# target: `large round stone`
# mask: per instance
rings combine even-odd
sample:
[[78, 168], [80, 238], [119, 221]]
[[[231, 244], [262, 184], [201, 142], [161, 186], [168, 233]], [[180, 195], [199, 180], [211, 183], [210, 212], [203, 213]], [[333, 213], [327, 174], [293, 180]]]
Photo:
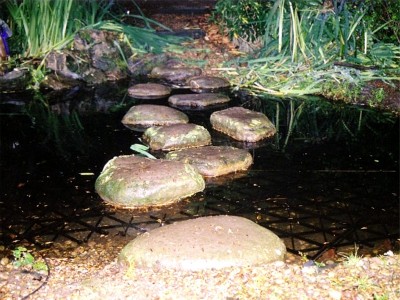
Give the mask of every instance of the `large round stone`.
[[171, 88], [161, 84], [153, 83], [145, 83], [141, 84], [137, 84], [133, 86], [128, 89], [128, 94], [132, 97], [139, 99], [155, 99], [164, 98], [169, 96], [171, 92]]
[[215, 105], [228, 103], [231, 99], [227, 96], [222, 94], [214, 93], [202, 93], [198, 94], [179, 94], [168, 97], [168, 101], [171, 105], [179, 107], [193, 107], [200, 108]]
[[226, 146], [206, 146], [206, 147], [186, 149], [171, 152], [166, 155], [166, 159], [175, 160], [191, 164], [193, 166], [204, 176], [208, 176], [213, 177], [227, 174], [247, 169], [252, 164], [253, 160], [251, 155], [247, 150]]
[[155, 67], [151, 72], [150, 76], [154, 78], [159, 78], [164, 79], [171, 82], [181, 82], [187, 80], [188, 78], [201, 75], [202, 71], [200, 68], [180, 67]]
[[202, 126], [194, 124], [175, 124], [175, 125], [156, 127], [151, 127], [147, 129], [144, 133], [142, 137], [144, 142], [153, 150], [162, 150], [166, 151], [180, 149], [203, 146], [211, 144], [211, 137], [207, 129]]
[[142, 104], [131, 107], [127, 113], [123, 116], [122, 123], [131, 129], [146, 128], [153, 126], [160, 126], [176, 124], [183, 124], [188, 123], [189, 119], [187, 115], [180, 111], [176, 109], [166, 106], [160, 105], [146, 104]]
[[189, 84], [191, 90], [195, 92], [211, 92], [216, 90], [228, 88], [230, 85], [229, 81], [224, 78], [220, 77], [212, 76], [197, 76], [199, 77], [195, 77], [188, 80], [188, 84]]
[[119, 207], [128, 208], [159, 206], [170, 204], [201, 191], [206, 187], [203, 178], [193, 167], [188, 164], [166, 160], [161, 160], [151, 159], [133, 155], [115, 157], [107, 163], [95, 183], [95, 188], [100, 197], [109, 204]]
[[233, 138], [240, 141], [256, 142], [273, 135], [276, 133], [276, 128], [268, 118], [264, 114], [240, 107], [233, 107], [227, 109], [215, 112], [211, 114], [210, 119], [213, 128], [224, 133]]
[[226, 267], [243, 266], [253, 266], [283, 260], [286, 250], [284, 243], [275, 234], [261, 226], [243, 217], [229, 216], [210, 216], [180, 222], [158, 228], [137, 237], [127, 245], [123, 249], [119, 256], [119, 262], [130, 267], [154, 267], [190, 270], [218, 269]]

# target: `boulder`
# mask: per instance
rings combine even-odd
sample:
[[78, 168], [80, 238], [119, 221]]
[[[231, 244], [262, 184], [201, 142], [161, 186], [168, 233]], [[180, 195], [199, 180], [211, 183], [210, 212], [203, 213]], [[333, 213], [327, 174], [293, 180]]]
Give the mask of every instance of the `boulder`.
[[29, 83], [31, 79], [31, 75], [30, 74], [27, 70], [23, 69], [13, 69], [13, 70], [3, 75], [0, 75], [0, 91], [3, 92], [25, 91], [26, 91]]
[[234, 107], [212, 113], [210, 117], [210, 121], [214, 129], [220, 131], [237, 140], [249, 142], [256, 142], [265, 138], [272, 136], [276, 133], [276, 128], [268, 118], [264, 114], [240, 107]]
[[285, 246], [278, 236], [267, 229], [243, 217], [221, 215], [198, 218], [179, 222], [154, 229], [137, 237], [124, 247], [118, 258], [120, 263], [130, 268], [141, 267], [154, 267], [158, 268], [195, 271], [209, 269], [220, 269], [226, 267], [254, 266], [277, 261], [283, 261], [286, 250]]
[[161, 64], [165, 64], [168, 61], [169, 57], [165, 54], [154, 54], [152, 53], [144, 54], [138, 57], [136, 52], [135, 54], [128, 58], [128, 69], [132, 77], [141, 76], [146, 76], [151, 72], [154, 67]]
[[166, 67], [155, 67], [151, 72], [150, 77], [155, 78], [164, 79], [171, 82], [182, 82], [187, 80], [187, 79], [192, 77], [201, 75], [202, 71], [200, 68], [182, 67], [168, 67], [164, 66]]
[[212, 76], [197, 76], [199, 77], [194, 77], [188, 80], [188, 83], [192, 91], [201, 93], [204, 92], [212, 92], [223, 89], [228, 88], [230, 85], [229, 81], [224, 78], [220, 77]]
[[214, 93], [202, 93], [198, 94], [179, 94], [168, 97], [168, 102], [172, 105], [178, 107], [195, 107], [200, 108], [215, 105], [228, 103], [231, 99], [227, 96], [222, 94]]
[[152, 127], [148, 128], [144, 133], [142, 137], [144, 142], [153, 150], [162, 150], [166, 151], [187, 148], [194, 147], [198, 147], [208, 145], [211, 143], [211, 137], [207, 129], [202, 126], [194, 124], [176, 124], [168, 126]]
[[160, 105], [146, 104], [132, 106], [127, 113], [123, 116], [122, 123], [129, 128], [134, 129], [140, 129], [147, 128], [153, 126], [160, 126], [176, 124], [188, 123], [189, 119], [187, 115], [180, 111], [170, 107]]
[[153, 83], [140, 83], [142, 84], [137, 84], [132, 86], [128, 89], [128, 93], [131, 97], [139, 99], [157, 99], [164, 98], [169, 96], [171, 92], [171, 88], [161, 84]]
[[161, 206], [174, 203], [184, 198], [201, 191], [205, 188], [205, 183], [201, 175], [191, 166], [187, 164], [175, 161], [151, 159], [134, 155], [117, 156], [107, 162], [95, 183], [95, 188], [100, 197], [107, 203], [117, 207], [128, 208], [141, 208], [157, 206]]
[[172, 151], [166, 155], [166, 159], [179, 161], [188, 163], [196, 168], [201, 175], [212, 177], [223, 175], [247, 169], [253, 162], [252, 156], [247, 150], [226, 146], [206, 146], [206, 147], [186, 149], [177, 151]]

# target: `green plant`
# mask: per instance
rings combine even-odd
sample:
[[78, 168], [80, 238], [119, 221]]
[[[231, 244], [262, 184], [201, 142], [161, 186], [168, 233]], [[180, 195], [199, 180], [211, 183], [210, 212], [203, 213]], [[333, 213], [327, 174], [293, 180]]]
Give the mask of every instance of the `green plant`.
[[153, 159], [158, 159], [152, 155], [147, 151], [150, 148], [146, 146], [141, 144], [134, 144], [130, 146], [130, 149], [146, 157]]
[[356, 279], [356, 280], [354, 284], [357, 289], [360, 290], [366, 290], [370, 289], [375, 286], [372, 280], [372, 279], [367, 276], [363, 276]]
[[38, 271], [48, 271], [48, 267], [45, 262], [37, 261], [32, 254], [28, 252], [28, 251], [25, 247], [19, 246], [14, 250], [12, 251], [14, 258], [14, 265], [17, 267], [23, 267], [28, 266], [32, 268], [33, 270]]
[[[87, 28], [113, 31], [122, 34], [121, 40], [126, 43], [136, 52], [143, 52], [141, 53], [149, 52], [160, 53], [166, 50], [173, 49], [174, 45], [179, 44], [188, 38], [186, 38], [170, 35], [165, 35], [159, 36], [154, 30], [146, 28], [141, 28], [120, 23], [119, 22], [110, 20], [111, 21], [101, 21], [85, 28]], [[123, 57], [124, 61], [127, 59]]]
[[112, 3], [111, 1], [102, 0], [98, 1], [92, 0], [83, 1], [73, 0], [43, 0], [39, 1], [33, 0], [5, 0], [5, 7], [11, 16], [10, 25], [16, 37], [15, 40], [21, 44], [11, 44], [14, 49], [23, 49], [23, 55], [26, 57], [40, 57], [45, 54], [54, 49], [60, 49], [69, 44], [72, 40], [74, 35], [80, 28], [97, 22], [103, 19], [108, 13]]
[[[400, 48], [394, 44], [380, 43], [374, 35], [380, 25], [376, 23], [369, 23], [368, 17], [369, 12], [368, 7], [358, 1], [336, 1], [336, 5], [330, 6], [331, 1], [327, 0], [322, 4], [318, 1], [298, 1], [278, 0], [276, 1], [262, 1], [263, 9], [261, 16], [256, 13], [257, 8], [254, 9], [254, 20], [247, 21], [251, 24], [260, 17], [264, 22], [254, 22], [264, 27], [252, 32], [263, 33], [259, 37], [263, 39], [264, 47], [257, 53], [238, 59], [236, 64], [247, 66], [237, 68], [235, 74], [230, 79], [237, 89], [243, 88], [248, 89], [256, 94], [266, 94], [276, 96], [297, 96], [316, 94], [322, 94], [331, 98], [352, 102], [358, 99], [363, 82], [375, 79], [390, 80], [398, 77], [398, 70], [400, 66]], [[214, 18], [226, 26], [229, 33], [238, 32], [238, 27], [244, 31], [246, 27], [240, 27], [242, 15], [236, 11], [238, 2], [233, 0], [222, 0], [217, 3]], [[336, 67], [342, 62], [345, 67]], [[251, 12], [246, 12], [247, 16], [253, 16]], [[246, 37], [252, 33], [245, 33]]]
[[381, 102], [385, 99], [385, 92], [383, 88], [379, 88], [373, 91], [373, 98], [376, 102], [380, 103]]
[[359, 248], [356, 244], [354, 247], [354, 252], [353, 252], [349, 254], [343, 253], [339, 253], [339, 254], [344, 260], [344, 264], [347, 266], [357, 266], [360, 262], [362, 258], [362, 256], [359, 256], [358, 253]]
[[362, 1], [357, 1], [365, 7], [367, 13], [365, 18], [367, 22], [372, 28], [376, 28], [374, 31], [377, 39], [381, 41], [389, 43], [400, 44], [400, 7], [397, 0], [366, 0]]
[[[300, 250], [299, 253], [300, 257], [301, 255], [301, 260], [306, 263], [310, 261], [310, 260], [307, 256], [307, 255], [303, 253]], [[316, 261], [312, 261], [312, 262], [316, 267], [321, 268], [325, 267], [326, 265], [325, 263]]]
[[41, 57], [53, 50], [63, 49], [73, 41], [74, 36], [80, 29], [87, 28], [91, 28], [109, 30], [119, 32], [124, 34], [123, 39], [127, 42], [134, 48], [142, 51], [155, 52], [161, 52], [163, 48], [175, 43], [180, 42], [184, 39], [173, 36], [158, 36], [149, 24], [154, 24], [168, 30], [168, 28], [157, 22], [144, 17], [143, 15], [130, 17], [140, 18], [146, 21], [148, 28], [141, 28], [124, 24], [118, 20], [121, 18], [111, 15], [111, 8], [115, 1], [101, 0], [43, 0], [39, 1], [33, 0], [5, 0], [5, 6], [9, 13], [10, 17], [10, 26], [14, 32], [11, 45], [15, 53], [18, 49], [22, 49], [22, 53], [24, 57]]
[[373, 295], [373, 300], [388, 300], [390, 299], [388, 295], [386, 294], [382, 294], [384, 295]]
[[268, 9], [271, 5], [271, 1], [253, 0], [221, 0], [216, 3], [210, 19], [216, 22], [222, 21], [222, 25], [226, 27], [231, 38], [244, 37], [253, 42], [258, 37], [264, 34], [266, 23], [266, 16], [268, 12]]

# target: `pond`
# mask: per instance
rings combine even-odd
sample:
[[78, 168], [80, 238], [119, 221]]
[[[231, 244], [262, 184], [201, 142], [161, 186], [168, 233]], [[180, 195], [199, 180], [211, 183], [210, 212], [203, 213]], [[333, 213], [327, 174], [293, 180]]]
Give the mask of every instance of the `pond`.
[[[107, 161], [117, 155], [131, 154], [130, 145], [140, 142], [141, 132], [132, 131], [121, 124], [122, 117], [131, 106], [143, 102], [127, 97], [128, 83], [106, 84], [93, 89], [72, 90], [67, 93], [48, 96], [35, 95], [1, 94], [0, 112], [1, 146], [1, 230], [0, 243], [11, 248], [24, 240], [46, 248], [56, 241], [69, 239], [79, 243], [87, 241], [95, 235], [106, 235], [113, 231], [132, 236], [173, 221], [208, 215], [225, 214], [244, 216], [273, 231], [284, 240], [288, 251], [296, 254], [300, 252], [316, 258], [329, 249], [356, 245], [376, 254], [382, 245], [398, 246], [399, 226], [399, 119], [392, 115], [360, 107], [329, 102], [315, 97], [301, 100], [252, 97], [243, 92], [232, 93], [232, 105], [239, 105], [265, 113], [276, 126], [279, 132], [273, 137], [257, 144], [237, 142], [211, 129], [208, 118], [213, 110], [200, 110], [186, 111], [192, 123], [203, 125], [211, 131], [213, 145], [230, 145], [248, 149], [253, 156], [255, 162], [248, 171], [208, 180], [205, 190], [171, 207], [146, 211], [116, 209], [105, 205], [94, 191], [94, 182]], [[164, 153], [154, 153], [160, 158]]]

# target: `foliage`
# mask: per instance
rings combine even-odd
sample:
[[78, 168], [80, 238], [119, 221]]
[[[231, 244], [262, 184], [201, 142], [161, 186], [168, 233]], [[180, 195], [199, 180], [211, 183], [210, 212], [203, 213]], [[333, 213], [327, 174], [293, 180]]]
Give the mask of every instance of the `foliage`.
[[39, 1], [33, 0], [6, 0], [5, 6], [11, 17], [9, 25], [14, 33], [15, 39], [19, 44], [10, 44], [15, 49], [23, 49], [23, 56], [28, 57], [39, 57], [54, 49], [60, 49], [71, 42], [76, 31], [83, 27], [101, 20], [108, 14], [112, 2], [105, 0], [96, 1], [92, 0], [79, 1], [77, 0], [43, 0]]
[[369, 24], [372, 28], [376, 28], [375, 35], [378, 40], [384, 42], [400, 45], [400, 6], [397, 0], [367, 0], [361, 1], [359, 0], [358, 2], [365, 7], [366, 11], [365, 19], [367, 24]]
[[266, 25], [266, 15], [268, 11], [265, 6], [271, 6], [270, 2], [259, 0], [245, 0], [239, 1], [225, 0], [221, 0], [216, 3], [211, 19], [215, 22], [220, 19], [223, 19], [223, 24], [228, 30], [230, 37], [247, 37], [250, 41], [254, 41], [258, 37], [264, 34], [264, 29]]
[[35, 260], [34, 256], [30, 253], [28, 251], [25, 247], [19, 246], [14, 250], [12, 251], [14, 258], [14, 265], [17, 267], [21, 267], [28, 266], [33, 268], [33, 270], [38, 271], [42, 271], [40, 270], [47, 271], [48, 269], [46, 263], [39, 261]]
[[107, 30], [117, 32], [122, 34], [122, 40], [128, 44], [131, 48], [137, 52], [148, 52], [161, 53], [163, 50], [171, 48], [173, 49], [173, 45], [182, 42], [185, 38], [175, 36], [171, 35], [157, 35], [154, 30], [146, 28], [141, 28], [122, 24], [115, 21], [101, 21], [99, 22], [87, 27], [88, 28]]
[[[254, 13], [256, 17], [252, 20], [248, 20], [247, 16], [252, 16], [252, 12], [244, 11], [242, 16], [237, 10], [237, 5], [243, 1], [227, 0], [220, 0], [212, 17], [227, 27], [228, 32], [232, 35], [247, 29], [241, 20], [246, 19], [247, 24], [256, 24], [260, 26], [257, 30], [250, 28], [248, 32], [244, 32], [244, 37], [252, 37], [257, 32], [263, 40], [263, 46], [259, 52], [237, 60], [235, 65], [247, 67], [238, 67], [235, 73], [231, 72], [231, 80], [237, 88], [247, 88], [257, 93], [263, 93], [278, 96], [299, 96], [307, 94], [321, 94], [323, 90], [322, 83], [326, 84], [340, 86], [345, 83], [356, 87], [362, 82], [373, 79], [398, 80], [399, 76], [396, 72], [400, 66], [400, 48], [393, 43], [383, 43], [378, 41], [374, 35], [380, 29], [380, 25], [373, 22], [369, 23], [366, 16], [370, 11], [368, 6], [356, 1], [326, 1], [322, 4], [318, 1], [290, 1], [286, 0], [266, 1], [258, 1], [262, 8], [255, 6]], [[351, 66], [344, 68], [336, 67], [335, 62], [346, 62]], [[261, 15], [256, 15], [257, 11], [264, 11]], [[237, 13], [236, 22], [231, 21]], [[366, 66], [371, 68], [357, 68]]]
[[140, 28], [124, 24], [120, 22], [120, 18], [128, 16], [117, 17], [112, 15], [111, 10], [114, 1], [104, 0], [43, 0], [39, 1], [35, 0], [6, 0], [5, 6], [8, 11], [11, 18], [8, 21], [13, 33], [13, 37], [10, 41], [11, 47], [14, 53], [19, 52], [25, 57], [42, 57], [52, 50], [56, 50], [64, 48], [72, 42], [77, 31], [84, 28], [92, 28], [116, 31], [124, 34], [124, 38], [132, 47], [139, 51], [157, 52], [161, 52], [163, 47], [167, 47], [175, 43], [182, 41], [182, 38], [166, 35], [162, 36], [157, 35], [153, 29], [151, 29], [151, 24], [163, 27], [165, 29], [169, 29], [159, 23], [146, 18], [142, 15], [129, 16], [130, 17], [139, 18], [147, 23], [147, 28]]

